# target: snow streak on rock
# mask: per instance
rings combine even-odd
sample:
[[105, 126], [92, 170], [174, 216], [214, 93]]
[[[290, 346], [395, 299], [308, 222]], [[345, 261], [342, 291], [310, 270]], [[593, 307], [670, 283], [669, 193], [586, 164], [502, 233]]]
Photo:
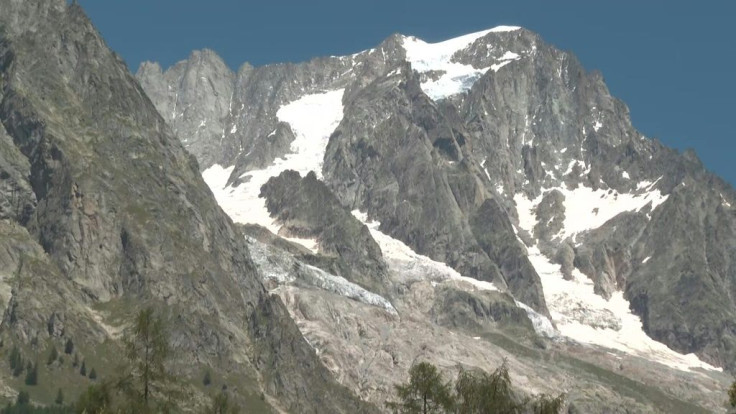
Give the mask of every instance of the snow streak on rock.
[[[462, 282], [471, 289], [496, 291], [500, 290], [492, 283], [464, 276], [444, 263], [435, 261], [417, 253], [404, 243], [378, 230], [380, 223], [375, 221], [368, 221], [367, 215], [355, 209], [352, 214], [368, 227], [374, 240], [379, 244], [384, 258], [397, 277], [407, 281], [418, 280], [429, 280], [434, 285], [447, 281], [457, 281]], [[516, 305], [526, 311], [529, 318], [538, 334], [551, 338], [558, 335], [551, 322], [548, 318], [535, 312], [532, 308], [515, 300]]]
[[[278, 234], [281, 226], [274, 222], [267, 211], [264, 199], [259, 197], [261, 186], [267, 182], [269, 178], [276, 176], [286, 170], [294, 170], [304, 176], [312, 170], [321, 178], [324, 155], [330, 136], [342, 119], [343, 115], [342, 100], [344, 89], [305, 96], [280, 108], [276, 115], [280, 121], [289, 123], [295, 135], [295, 139], [291, 145], [291, 153], [282, 158], [276, 159], [272, 165], [262, 170], [250, 171], [238, 178], [244, 182], [236, 186], [228, 185], [234, 166], [224, 168], [219, 165], [214, 165], [203, 172], [203, 176], [223, 210], [237, 223], [253, 223], [261, 225]], [[309, 239], [288, 239], [299, 243], [314, 251], [316, 247], [316, 241]]]
[[278, 285], [303, 284], [311, 286], [370, 305], [381, 308], [392, 314], [397, 315], [396, 310], [388, 300], [353, 283], [340, 276], [331, 274], [313, 266], [296, 261], [292, 256], [286, 255], [279, 251], [272, 253], [270, 251], [271, 247], [248, 237], [246, 239], [249, 245], [249, 249], [252, 258], [257, 265], [261, 276], [265, 280], [274, 280]]
[[488, 290], [497, 291], [498, 289], [493, 283], [474, 279], [462, 275], [444, 263], [435, 261], [425, 256], [419, 254], [402, 242], [378, 230], [380, 223], [376, 221], [368, 221], [367, 215], [355, 209], [352, 214], [366, 225], [369, 229], [373, 238], [378, 244], [381, 249], [383, 257], [398, 277], [408, 281], [417, 280], [428, 280], [434, 282], [443, 282], [449, 280], [455, 280], [468, 283], [479, 290]]
[[[374, 240], [379, 244], [384, 258], [396, 277], [406, 281], [421, 280], [429, 280], [434, 287], [439, 283], [450, 281], [458, 281], [471, 289], [494, 291], [500, 290], [492, 283], [464, 276], [444, 263], [435, 261], [417, 253], [404, 243], [378, 230], [380, 223], [375, 221], [368, 221], [367, 215], [355, 209], [352, 214], [368, 227]], [[518, 307], [526, 311], [537, 333], [550, 338], [558, 335], [550, 320], [523, 303], [515, 301]]]

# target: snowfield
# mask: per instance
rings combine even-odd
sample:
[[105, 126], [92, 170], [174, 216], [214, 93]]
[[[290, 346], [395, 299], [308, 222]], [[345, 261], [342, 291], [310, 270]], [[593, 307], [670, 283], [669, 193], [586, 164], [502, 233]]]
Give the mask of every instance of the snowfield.
[[[380, 222], [368, 220], [367, 214], [355, 210], [351, 213], [369, 228], [371, 235], [381, 248], [382, 254], [395, 276], [405, 281], [429, 280], [434, 287], [439, 283], [452, 280], [462, 282], [471, 289], [494, 291], [500, 290], [492, 283], [464, 276], [444, 263], [433, 260], [417, 253], [410, 247], [404, 243], [384, 233], [379, 230]], [[549, 319], [539, 314], [523, 303], [516, 301], [517, 306], [526, 311], [537, 333], [550, 338], [558, 335]]]
[[[214, 165], [203, 172], [204, 179], [214, 194], [219, 204], [235, 223], [254, 223], [265, 227], [277, 235], [281, 226], [274, 222], [266, 208], [265, 199], [259, 197], [261, 186], [271, 178], [277, 176], [287, 170], [294, 170], [304, 176], [312, 170], [321, 179], [324, 155], [330, 136], [342, 120], [343, 114], [342, 100], [344, 88], [336, 91], [307, 95], [281, 107], [276, 114], [280, 121], [289, 123], [296, 137], [291, 146], [291, 152], [283, 158], [276, 159], [272, 165], [261, 170], [250, 171], [239, 177], [244, 182], [237, 186], [227, 185], [234, 166], [224, 168], [219, 165]], [[288, 239], [303, 245], [311, 250], [316, 252], [317, 244], [316, 240], [292, 238]]]
[[507, 32], [517, 30], [521, 27], [507, 26], [500, 26], [495, 28], [458, 37], [437, 43], [427, 43], [415, 37], [404, 37], [403, 42], [407, 61], [411, 63], [413, 69], [420, 73], [435, 72], [442, 72], [437, 80], [427, 80], [421, 84], [422, 90], [433, 100], [439, 100], [468, 91], [477, 80], [489, 70], [497, 71], [512, 61], [520, 59], [518, 54], [508, 51], [494, 64], [489, 67], [477, 69], [472, 66], [452, 61], [453, 54], [467, 47], [480, 38], [492, 32]]
[[[573, 280], [565, 280], [560, 265], [554, 263], [540, 252], [537, 245], [528, 246], [528, 257], [541, 279], [545, 299], [553, 320], [561, 335], [580, 343], [601, 346], [638, 356], [684, 371], [699, 368], [716, 371], [722, 370], [702, 361], [694, 354], [683, 355], [652, 339], [644, 332], [640, 318], [632, 313], [628, 302], [620, 291], [613, 294], [611, 299], [607, 300], [594, 293], [594, 283], [577, 269], [572, 272]], [[655, 183], [646, 182], [638, 187], [649, 191], [639, 195], [623, 194], [580, 187], [573, 190], [559, 189], [565, 196], [565, 226], [562, 232], [563, 237], [573, 236], [582, 232], [595, 229], [622, 212], [639, 210], [652, 202], [652, 210], [668, 199], [657, 190], [650, 190]], [[537, 222], [535, 211], [542, 197], [532, 200], [521, 194], [514, 196], [519, 218], [519, 227], [531, 234]], [[592, 209], [598, 209], [596, 215]]]
[[614, 190], [592, 189], [581, 185], [574, 189], [570, 190], [564, 186], [543, 190], [541, 195], [533, 200], [528, 199], [524, 194], [517, 194], [514, 198], [517, 208], [521, 228], [531, 232], [536, 223], [534, 212], [544, 196], [551, 191], [556, 190], [563, 194], [564, 199], [565, 216], [563, 230], [556, 236], [562, 240], [581, 233], [599, 228], [608, 221], [624, 212], [639, 211], [651, 203], [651, 211], [655, 209], [667, 200], [668, 196], [662, 195], [660, 191], [652, 188], [655, 183], [640, 183], [640, 188], [646, 191], [640, 194], [619, 193]]

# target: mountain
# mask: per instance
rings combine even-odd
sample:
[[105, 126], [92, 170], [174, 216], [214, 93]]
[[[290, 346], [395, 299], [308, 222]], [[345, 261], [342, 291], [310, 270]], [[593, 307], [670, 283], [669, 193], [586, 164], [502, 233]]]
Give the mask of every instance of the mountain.
[[[239, 403], [260, 411], [373, 411], [333, 379], [300, 333], [280, 299], [265, 290], [243, 237], [219, 206], [200, 175], [198, 162], [187, 152], [117, 55], [111, 52], [79, 6], [62, 0], [0, 0], [0, 258], [2, 369], [6, 370], [10, 348], [19, 349], [25, 360], [45, 361], [48, 350], [74, 343], [75, 357], [96, 368], [98, 379], [112, 378], [119, 363], [122, 332], [139, 309], [152, 305], [167, 320], [176, 358], [173, 371], [188, 381], [181, 386], [187, 397], [180, 402], [191, 410], [209, 403], [209, 391], [199, 384], [205, 371], [211, 370], [214, 385], [228, 388]], [[33, 402], [51, 404], [59, 386], [71, 402], [91, 381], [74, 373], [69, 354], [67, 362], [40, 367], [39, 386], [29, 388]], [[2, 397], [14, 399], [23, 379], [0, 375]]]
[[[402, 35], [392, 35], [375, 48], [348, 56], [317, 58], [305, 63], [254, 67], [246, 63], [235, 73], [214, 53], [205, 49], [165, 70], [155, 63], [143, 63], [135, 77], [186, 149], [194, 155], [219, 204], [242, 229], [266, 286], [281, 297], [303, 334], [336, 378], [365, 399], [382, 403], [416, 357], [433, 359], [451, 373], [461, 366], [488, 368], [508, 356], [528, 391], [565, 389], [580, 412], [597, 412], [613, 405], [636, 412], [722, 410], [722, 390], [736, 364], [736, 290], [736, 191], [706, 169], [693, 152], [680, 153], [642, 135], [631, 124], [627, 105], [611, 96], [600, 73], [586, 71], [574, 56], [545, 43], [538, 35], [519, 27], [499, 27], [434, 44]], [[689, 390], [683, 383], [700, 384]]]

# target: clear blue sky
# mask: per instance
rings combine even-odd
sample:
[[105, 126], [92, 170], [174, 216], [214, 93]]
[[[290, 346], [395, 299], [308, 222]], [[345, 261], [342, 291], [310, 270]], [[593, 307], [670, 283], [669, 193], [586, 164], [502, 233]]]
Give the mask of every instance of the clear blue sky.
[[209, 48], [215, 50], [235, 69], [246, 61], [256, 65], [286, 61], [299, 62], [316, 56], [349, 54], [375, 46], [392, 33], [415, 35], [427, 41], [436, 41], [502, 24], [519, 25], [539, 33], [547, 42], [576, 54], [586, 68], [601, 70], [613, 94], [629, 104], [634, 125], [645, 134], [679, 149], [694, 148], [707, 167], [732, 183], [736, 183], [736, 72], [736, 2], [728, 0], [673, 1], [655, 0], [616, 0], [606, 1], [576, 0], [517, 0], [511, 1], [447, 0], [312, 0], [252, 1], [240, 0], [79, 0], [111, 47], [124, 57], [134, 72], [142, 60], [156, 60], [166, 67], [187, 57], [192, 49]]

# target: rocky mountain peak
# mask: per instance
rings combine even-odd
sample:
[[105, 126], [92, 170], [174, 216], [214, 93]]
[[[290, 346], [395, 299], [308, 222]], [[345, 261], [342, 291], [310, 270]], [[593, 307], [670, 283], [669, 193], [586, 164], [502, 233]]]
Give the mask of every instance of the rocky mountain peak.
[[[559, 50], [524, 28], [499, 27], [436, 43], [394, 34], [375, 48], [347, 56], [318, 58], [302, 63], [249, 68], [235, 75], [229, 107], [210, 114], [212, 97], [190, 100], [186, 118], [167, 117], [187, 144], [195, 136], [204, 149], [189, 147], [201, 162], [205, 178], [228, 213], [238, 222], [259, 225], [306, 247], [318, 256], [332, 252], [322, 236], [358, 232], [347, 211], [363, 222], [380, 248], [388, 270], [386, 278], [370, 278], [321, 264], [350, 287], [350, 297], [370, 307], [371, 297], [348, 283], [388, 296], [397, 312], [429, 312], [411, 296], [438, 297], [431, 323], [464, 320], [441, 312], [456, 309], [482, 309], [475, 296], [446, 289], [448, 281], [470, 280], [472, 285], [499, 291], [525, 312], [537, 333], [612, 350], [672, 367], [697, 367], [713, 372], [736, 365], [731, 344], [736, 304], [727, 296], [736, 271], [735, 222], [730, 205], [734, 190], [707, 172], [697, 161], [642, 135], [632, 126], [626, 105], [611, 95], [600, 72], [586, 70], [572, 53]], [[290, 282], [276, 289], [289, 304], [294, 318], [303, 315], [292, 295], [314, 297]], [[331, 211], [341, 230], [325, 231], [327, 221], [306, 219], [318, 211]], [[175, 87], [154, 99], [158, 105], [195, 92]], [[333, 329], [327, 324], [303, 329], [319, 342]], [[219, 113], [217, 129], [200, 135], [200, 123]], [[310, 197], [319, 180], [335, 197]], [[174, 67], [166, 71], [178, 85], [184, 78]], [[300, 203], [286, 202], [285, 194], [299, 194]], [[414, 275], [414, 269], [429, 269], [424, 277]], [[156, 97], [157, 81], [146, 87]], [[296, 169], [304, 180], [283, 170]], [[203, 84], [190, 87], [207, 94]], [[334, 349], [331, 356], [350, 358]], [[301, 228], [309, 240], [297, 239]], [[367, 244], [350, 250], [361, 253]], [[381, 282], [394, 288], [380, 289]]]

